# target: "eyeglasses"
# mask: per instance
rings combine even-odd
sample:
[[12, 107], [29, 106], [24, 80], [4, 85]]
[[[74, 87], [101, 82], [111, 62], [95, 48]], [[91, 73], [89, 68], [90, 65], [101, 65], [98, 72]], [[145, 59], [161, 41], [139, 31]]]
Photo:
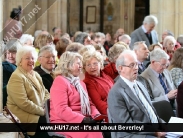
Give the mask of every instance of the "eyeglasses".
[[33, 58], [28, 57], [26, 58], [22, 58], [28, 61], [32, 61], [30, 60], [35, 61], [35, 59]]
[[99, 63], [98, 62], [94, 62], [96, 63], [86, 65], [88, 68], [97, 67]]
[[160, 61], [154, 61], [158, 63], [163, 67], [166, 68], [168, 67], [168, 64], [161, 64]]
[[130, 69], [134, 69], [137, 65], [138, 67], [138, 62], [133, 62], [135, 63], [131, 63], [130, 65], [123, 65], [121, 66], [132, 68]]
[[55, 56], [40, 56], [46, 58], [48, 61], [50, 58], [54, 59], [57, 57]]

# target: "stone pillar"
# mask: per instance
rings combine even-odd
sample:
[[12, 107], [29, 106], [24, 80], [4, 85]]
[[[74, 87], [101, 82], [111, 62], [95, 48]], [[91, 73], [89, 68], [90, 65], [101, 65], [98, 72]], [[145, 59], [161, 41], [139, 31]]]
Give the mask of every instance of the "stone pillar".
[[[41, 9], [39, 13], [37, 14], [36, 21], [37, 19], [36, 24], [36, 28], [34, 29], [39, 30], [46, 30], [47, 32], [48, 28], [48, 19], [47, 21], [48, 17], [47, 19], [48, 14], [47, 7], [48, 1], [46, 0], [36, 0], [36, 4], [40, 5]], [[37, 18], [40, 17], [39, 19]]]
[[130, 34], [134, 29], [134, 25], [135, 9], [135, 0], [120, 0], [120, 28], [123, 28], [124, 29], [126, 34]]
[[[3, 98], [2, 85], [3, 87], [2, 82], [3, 82], [2, 75], [3, 75], [2, 72], [2, 56], [0, 56], [0, 83], [1, 81], [0, 86], [0, 91], [1, 89], [0, 96], [0, 114], [2, 112], [3, 106]], [[1, 43], [2, 45], [2, 41], [3, 35], [2, 37], [3, 33], [2, 34], [3, 26], [3, 10], [2, 10], [4, 5], [3, 4], [4, 1], [2, 0], [0, 0], [0, 10], [1, 8], [0, 13], [0, 32], [1, 30], [0, 37], [1, 42], [0, 45], [0, 53], [3, 53], [1, 52], [2, 50], [2, 46]]]
[[150, 14], [155, 15], [158, 19], [158, 24], [155, 29], [158, 32], [159, 36], [159, 41], [162, 41], [161, 37], [164, 30], [168, 29], [174, 33], [176, 39], [180, 34], [183, 34], [183, 28], [182, 24], [183, 16], [182, 12], [183, 12], [182, 6], [183, 4], [183, 0], [169, 0], [167, 3], [167, 0], [150, 0]]
[[52, 28], [55, 27], [60, 27], [63, 33], [66, 33], [67, 31], [67, 0], [56, 0], [53, 4], [52, 0], [49, 0], [48, 3], [48, 7], [51, 7], [48, 10], [47, 16], [48, 20], [48, 31], [51, 32], [52, 32]]
[[[60, 4], [60, 9], [59, 7], [57, 18], [60, 19], [59, 22], [63, 33], [67, 32], [67, 0], [57, 0], [61, 2], [59, 2]], [[59, 10], [62, 10], [60, 11], [62, 12], [59, 11]]]
[[[22, 9], [23, 7], [23, 12], [21, 16], [21, 20], [24, 24], [23, 29], [23, 33], [26, 34], [30, 34], [34, 35], [35, 29], [36, 17], [39, 12], [39, 9], [38, 11], [37, 9], [38, 13], [33, 13], [33, 9], [34, 9], [36, 4], [35, 0], [24, 0], [23, 2]], [[23, 22], [26, 20], [27, 23]]]

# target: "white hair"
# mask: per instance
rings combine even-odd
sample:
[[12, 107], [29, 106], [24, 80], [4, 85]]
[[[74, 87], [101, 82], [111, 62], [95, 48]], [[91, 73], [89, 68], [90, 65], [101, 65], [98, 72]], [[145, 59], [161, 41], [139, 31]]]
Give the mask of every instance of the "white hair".
[[39, 36], [42, 32], [42, 30], [36, 30], [34, 34], [34, 36], [35, 38]]
[[18, 67], [21, 61], [22, 57], [28, 53], [32, 53], [34, 60], [34, 62], [36, 62], [38, 57], [38, 53], [36, 51], [34, 47], [26, 46], [24, 46], [22, 47], [17, 50], [16, 57], [16, 64]]
[[154, 50], [150, 52], [150, 61], [161, 61], [159, 60], [164, 59], [168, 60], [169, 59], [169, 55], [163, 50], [159, 48], [155, 49]]
[[95, 33], [97, 37], [99, 37], [102, 38], [100, 37], [105, 38], [105, 34], [101, 32], [96, 32], [98, 33]]
[[175, 47], [176, 41], [176, 39], [172, 36], [168, 35], [170, 36], [166, 36], [164, 39], [163, 43], [163, 47], [166, 47], [167, 45], [167, 43], [169, 40], [173, 42], [173, 43]]
[[157, 17], [153, 15], [148, 15], [150, 16], [146, 16], [143, 21], [143, 24], [147, 23], [148, 24], [152, 24], [157, 25], [158, 23]]
[[145, 44], [145, 41], [137, 41], [139, 42], [135, 42], [134, 45], [133, 50], [138, 50], [140, 48], [141, 44]]
[[46, 51], [50, 52], [56, 56], [57, 56], [57, 51], [55, 49], [54, 45], [47, 45], [43, 47], [39, 50], [38, 56], [40, 57], [40, 56], [44, 55], [45, 51], [48, 52]]
[[34, 38], [32, 35], [28, 34], [23, 34], [20, 39], [20, 42], [23, 44], [25, 44], [29, 39], [33, 44]]
[[136, 60], [137, 58], [137, 56], [134, 51], [130, 50], [124, 50], [119, 56], [116, 61], [116, 68], [118, 71], [119, 73], [118, 67], [122, 65], [126, 65], [125, 64], [126, 55], [130, 55], [134, 57]]
[[127, 39], [130, 40], [131, 40], [131, 37], [127, 34], [123, 34], [125, 35], [119, 36], [119, 41], [125, 42], [123, 41]]

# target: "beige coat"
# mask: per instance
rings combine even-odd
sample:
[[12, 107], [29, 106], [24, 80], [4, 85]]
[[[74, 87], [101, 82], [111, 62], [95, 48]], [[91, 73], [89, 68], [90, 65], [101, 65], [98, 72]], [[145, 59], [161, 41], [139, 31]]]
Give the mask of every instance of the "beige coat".
[[37, 123], [39, 118], [39, 117], [44, 115], [44, 111], [43, 107], [46, 100], [50, 98], [49, 93], [45, 88], [42, 82], [42, 80], [40, 76], [37, 72], [33, 72], [35, 73], [35, 78], [38, 78], [36, 79], [30, 78], [23, 70], [21, 67], [17, 67], [17, 68], [12, 74], [7, 85], [7, 91], [8, 95], [7, 100], [7, 105], [11, 112], [17, 116], [20, 119], [21, 123]]

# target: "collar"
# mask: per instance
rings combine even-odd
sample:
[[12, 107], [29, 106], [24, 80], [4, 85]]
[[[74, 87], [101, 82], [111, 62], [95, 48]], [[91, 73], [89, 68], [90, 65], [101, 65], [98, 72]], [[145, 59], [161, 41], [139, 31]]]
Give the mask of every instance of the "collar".
[[138, 62], [138, 66], [139, 65], [143, 64], [143, 62], [137, 61]]
[[135, 81], [132, 82], [120, 75], [120, 76], [125, 82], [125, 83], [129, 84], [133, 86], [135, 83]]
[[41, 66], [40, 66], [42, 70], [46, 72], [48, 74], [52, 73], [51, 72]]
[[143, 29], [144, 33], [147, 33], [147, 31], [144, 26], [143, 24], [142, 26], [142, 31]]
[[159, 77], [159, 73], [158, 73], [150, 67], [150, 68], [154, 74], [157, 78]]
[[135, 91], [133, 87], [135, 85], [133, 84], [137, 84], [135, 80], [132, 82], [120, 75], [121, 79], [128, 85], [135, 95]]

